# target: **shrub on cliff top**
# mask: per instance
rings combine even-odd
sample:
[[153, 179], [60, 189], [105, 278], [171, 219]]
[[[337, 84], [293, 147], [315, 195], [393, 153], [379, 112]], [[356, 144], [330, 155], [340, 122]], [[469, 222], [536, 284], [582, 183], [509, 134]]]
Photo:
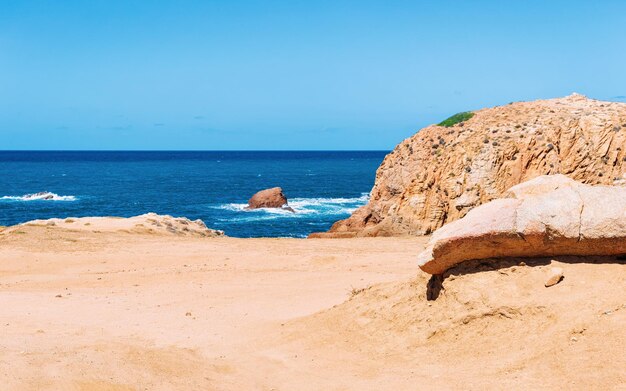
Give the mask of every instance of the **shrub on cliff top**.
[[439, 123], [438, 126], [449, 127], [453, 126], [454, 125], [468, 120], [475, 115], [474, 114], [473, 112], [462, 112], [454, 115]]

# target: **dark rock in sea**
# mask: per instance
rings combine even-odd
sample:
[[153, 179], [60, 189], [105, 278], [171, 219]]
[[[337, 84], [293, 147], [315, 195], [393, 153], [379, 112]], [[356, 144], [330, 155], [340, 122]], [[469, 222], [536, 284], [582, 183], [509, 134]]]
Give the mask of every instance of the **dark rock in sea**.
[[288, 206], [288, 201], [286, 197], [283, 193], [280, 187], [273, 188], [262, 190], [253, 195], [248, 202], [248, 207], [245, 209], [273, 208], [278, 208], [290, 211], [295, 212], [292, 208]]
[[54, 198], [54, 194], [49, 192], [37, 192], [39, 193], [29, 194], [23, 197], [27, 200], [31, 199], [48, 200], [53, 200]]

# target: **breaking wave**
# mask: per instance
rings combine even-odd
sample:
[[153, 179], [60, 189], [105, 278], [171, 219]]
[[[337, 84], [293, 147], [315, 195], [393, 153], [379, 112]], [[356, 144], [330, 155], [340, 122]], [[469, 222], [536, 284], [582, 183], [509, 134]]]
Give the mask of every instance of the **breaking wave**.
[[57, 194], [49, 192], [40, 192], [38, 193], [28, 194], [20, 196], [6, 196], [0, 197], [1, 200], [22, 201], [75, 201], [77, 198], [74, 196], [61, 196]]
[[319, 216], [328, 216], [333, 215], [338, 217], [350, 214], [358, 208], [366, 204], [369, 199], [369, 193], [363, 193], [360, 197], [348, 198], [293, 198], [289, 200], [288, 204], [295, 212], [284, 209], [276, 208], [262, 208], [251, 210], [246, 209], [247, 203], [237, 203], [221, 204], [213, 208], [244, 213], [233, 218], [225, 218], [224, 220], [248, 221], [269, 220], [281, 218], [297, 218]]

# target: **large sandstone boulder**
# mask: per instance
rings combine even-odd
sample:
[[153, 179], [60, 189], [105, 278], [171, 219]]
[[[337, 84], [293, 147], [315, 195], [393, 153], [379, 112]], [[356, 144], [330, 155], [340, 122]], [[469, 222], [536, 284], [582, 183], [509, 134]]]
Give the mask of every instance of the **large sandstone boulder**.
[[474, 111], [474, 117], [450, 127], [430, 125], [401, 143], [386, 157], [377, 171], [375, 184], [368, 204], [353, 213], [349, 219], [335, 223], [327, 236], [380, 236], [429, 234], [445, 224], [463, 217], [474, 207], [501, 197], [508, 188], [544, 174], [563, 174], [578, 181], [590, 184], [621, 184], [625, 182], [626, 162], [626, 104], [594, 100], [575, 94], [565, 98], [513, 103], [503, 106]]
[[563, 255], [615, 255], [626, 254], [626, 186], [594, 186], [582, 184], [562, 175], [540, 176], [540, 177], [513, 187], [505, 194], [506, 198], [495, 200], [473, 209], [463, 218], [443, 226], [434, 233], [426, 249], [418, 257], [419, 267], [429, 274], [440, 274], [450, 267], [467, 260], [512, 257], [543, 257]]
[[280, 208], [294, 212], [294, 210], [288, 206], [288, 201], [281, 188], [279, 187], [276, 187], [268, 189], [262, 190], [253, 195], [248, 202], [248, 206], [247, 209], [272, 208]]

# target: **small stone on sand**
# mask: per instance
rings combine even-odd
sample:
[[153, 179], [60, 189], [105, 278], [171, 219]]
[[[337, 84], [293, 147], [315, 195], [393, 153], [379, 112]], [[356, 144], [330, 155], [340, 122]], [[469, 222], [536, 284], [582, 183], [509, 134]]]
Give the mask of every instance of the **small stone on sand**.
[[549, 287], [558, 284], [564, 277], [562, 268], [556, 267], [552, 267], [554, 268], [551, 268], [549, 276], [545, 283], [545, 287]]

